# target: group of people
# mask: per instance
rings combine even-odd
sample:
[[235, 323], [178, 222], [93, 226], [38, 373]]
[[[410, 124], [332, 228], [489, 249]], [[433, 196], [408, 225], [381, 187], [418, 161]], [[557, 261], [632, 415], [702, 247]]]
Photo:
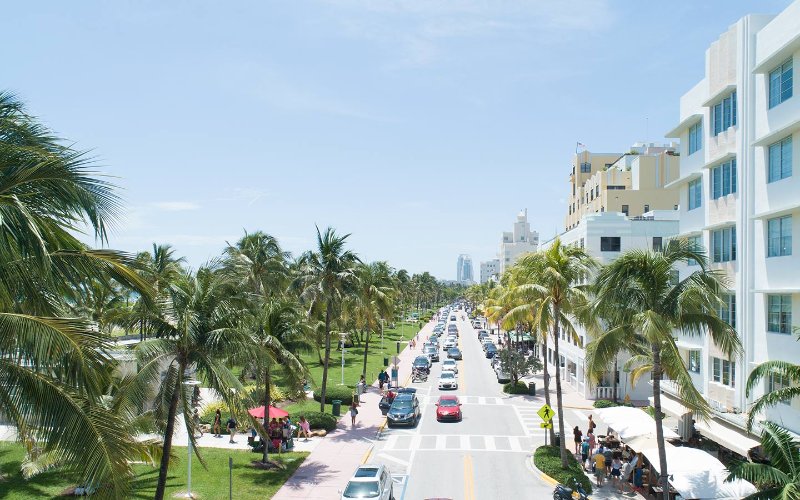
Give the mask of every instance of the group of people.
[[641, 491], [643, 484], [643, 459], [631, 451], [627, 446], [616, 450], [610, 448], [601, 443], [599, 445], [594, 432], [596, 424], [590, 414], [586, 437], [577, 425], [573, 428], [576, 455], [580, 454], [581, 460], [584, 470], [591, 471], [595, 476], [597, 486], [602, 487], [607, 476], [613, 487], [621, 494], [631, 491]]
[[[238, 424], [233, 415], [231, 415], [225, 424], [225, 428], [229, 434], [229, 443], [233, 444], [235, 442], [234, 438]], [[221, 410], [217, 409], [215, 413], [212, 429], [214, 433], [214, 437], [220, 438], [222, 436], [221, 432], [222, 428], [222, 419]], [[199, 416], [197, 420], [199, 423]]]

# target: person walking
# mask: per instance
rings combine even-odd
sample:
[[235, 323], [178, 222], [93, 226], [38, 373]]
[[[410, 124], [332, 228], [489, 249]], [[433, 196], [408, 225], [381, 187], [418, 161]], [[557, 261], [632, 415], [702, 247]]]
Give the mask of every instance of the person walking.
[[611, 474], [612, 487], [618, 490], [620, 494], [623, 492], [622, 477], [622, 462], [618, 456], [614, 456], [611, 462]]
[[365, 375], [362, 374], [359, 381], [357, 385], [357, 394], [358, 402], [361, 403], [361, 396], [366, 390], [366, 386]]
[[588, 461], [589, 456], [589, 441], [587, 437], [584, 437], [581, 446], [581, 451], [582, 467], [586, 470], [591, 469]]
[[305, 416], [300, 416], [298, 424], [299, 428], [298, 429], [298, 439], [302, 434], [304, 437], [304, 441], [308, 442], [307, 441], [310, 436], [310, 423], [306, 420]]
[[628, 458], [623, 458], [623, 463], [620, 480], [622, 484], [620, 493], [625, 494], [629, 486], [632, 493], [634, 489], [633, 484], [633, 480], [632, 476], [633, 466]]
[[230, 435], [229, 443], [235, 443], [234, 437], [236, 432], [237, 423], [232, 413], [226, 424], [226, 427]]
[[596, 424], [593, 420], [593, 416], [590, 414], [588, 418], [587, 435], [590, 433], [594, 433], [594, 430], [596, 426]]
[[356, 415], [358, 414], [358, 410], [356, 406], [355, 402], [353, 402], [350, 407], [349, 411], [351, 416], [351, 421], [352, 427], [355, 427], [356, 423]]
[[221, 425], [222, 427], [221, 418], [221, 410], [217, 409], [214, 416], [213, 427], [214, 437], [221, 437]]
[[599, 451], [593, 456], [592, 460], [594, 467], [595, 471], [596, 483], [598, 487], [602, 487], [605, 476], [606, 471], [605, 456]]
[[590, 455], [594, 456], [594, 451], [597, 444], [595, 436], [593, 432], [589, 431], [587, 435], [589, 439], [589, 445], [590, 449], [589, 451]]
[[573, 430], [574, 437], [575, 451], [576, 456], [580, 451], [579, 449], [581, 445], [582, 441], [582, 433], [579, 428], [578, 426], [575, 426]]
[[385, 380], [386, 375], [385, 371], [381, 371], [378, 376], [379, 388], [380, 391], [383, 391]]

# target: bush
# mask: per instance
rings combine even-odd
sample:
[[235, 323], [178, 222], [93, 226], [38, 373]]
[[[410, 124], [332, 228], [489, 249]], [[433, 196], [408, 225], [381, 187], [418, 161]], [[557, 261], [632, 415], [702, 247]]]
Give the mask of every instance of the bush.
[[330, 414], [319, 412], [306, 412], [306, 413], [297, 415], [293, 420], [296, 423], [300, 416], [305, 416], [309, 423], [312, 429], [323, 429], [329, 432], [333, 431], [336, 427], [338, 418]]
[[568, 450], [568, 459], [569, 465], [566, 470], [561, 468], [560, 448], [556, 446], [540, 446], [535, 450], [534, 457], [534, 464], [540, 471], [546, 474], [562, 484], [572, 487], [576, 478], [588, 495], [592, 492], [592, 486], [591, 481], [584, 472], [582, 467]]
[[[655, 419], [655, 409], [653, 406], [649, 406], [641, 409], [647, 413], [653, 418]], [[667, 416], [666, 415], [662, 410], [661, 414], [661, 418], [663, 419]]]
[[599, 400], [594, 401], [593, 406], [596, 408], [606, 408], [619, 406], [619, 403], [616, 403], [610, 400], [601, 399]]
[[[263, 405], [264, 399], [264, 391], [263, 387], [252, 385], [248, 385], [244, 387], [245, 394], [249, 396], [253, 403], [257, 405]], [[271, 405], [275, 406], [275, 403], [283, 401], [287, 399], [287, 394], [283, 389], [273, 384], [271, 384], [270, 391]]]
[[528, 394], [528, 385], [522, 381], [518, 381], [516, 385], [512, 382], [504, 384], [503, 389], [504, 392], [510, 394]]
[[[331, 405], [333, 400], [341, 400], [343, 406], [345, 405], [349, 406], [353, 399], [354, 390], [348, 386], [334, 385], [333, 386], [329, 385], [326, 392], [326, 403]], [[318, 402], [320, 402], [321, 396], [321, 391], [314, 391], [314, 399]]]
[[[219, 401], [206, 405], [200, 417], [201, 423], [208, 424], [213, 424], [215, 412], [219, 409], [222, 415], [222, 425], [224, 426], [230, 415], [230, 410], [227, 404], [223, 401]], [[239, 425], [240, 430], [247, 421], [249, 421], [249, 417], [246, 412], [235, 412], [234, 417]]]

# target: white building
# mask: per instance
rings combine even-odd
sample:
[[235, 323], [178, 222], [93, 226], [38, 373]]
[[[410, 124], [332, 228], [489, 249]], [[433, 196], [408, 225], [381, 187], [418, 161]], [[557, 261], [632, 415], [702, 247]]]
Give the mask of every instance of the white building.
[[518, 214], [512, 232], [503, 232], [502, 240], [498, 257], [500, 262], [500, 275], [513, 265], [521, 255], [531, 252], [535, 252], [538, 248], [539, 236], [537, 232], [530, 230], [530, 225], [527, 220], [527, 208]]
[[[604, 212], [585, 215], [578, 226], [558, 236], [563, 245], [574, 245], [586, 249], [587, 253], [602, 264], [606, 264], [618, 257], [623, 252], [631, 249], [660, 248], [670, 238], [677, 234], [679, 229], [678, 212], [673, 210], [650, 211], [639, 217], [627, 217], [620, 212]], [[563, 330], [559, 345], [562, 381], [589, 399], [613, 399], [613, 367], [610, 368], [604, 380], [597, 387], [588, 381], [585, 374], [585, 345], [589, 340], [584, 330], [576, 325], [579, 338], [577, 342], [568, 338]], [[631, 387], [628, 374], [623, 370], [623, 365], [627, 358], [620, 354], [617, 373], [617, 393], [619, 400], [629, 396], [633, 400], [645, 401], [652, 393], [652, 387], [647, 382], [647, 377], [642, 377], [635, 386]], [[548, 347], [547, 360], [554, 368], [556, 364], [553, 356], [552, 345]], [[542, 249], [546, 249], [555, 242], [555, 238], [542, 244]]]
[[[743, 387], [753, 366], [768, 360], [782, 360], [799, 363], [800, 345], [792, 332], [794, 309], [800, 308], [800, 247], [793, 242], [792, 234], [800, 231], [800, 163], [793, 151], [800, 150], [800, 88], [793, 77], [793, 67], [800, 64], [800, 2], [795, 2], [777, 16], [749, 15], [736, 22], [705, 51], [705, 77], [680, 98], [680, 121], [667, 137], [681, 138], [680, 178], [671, 184], [680, 191], [680, 234], [706, 249], [713, 269], [723, 272], [730, 282], [727, 308], [720, 313], [734, 325], [744, 346], [744, 356], [728, 360], [707, 337], [681, 337], [678, 343], [694, 381], [716, 411], [716, 419], [739, 429], [751, 402], [769, 390], [783, 386], [784, 380], [768, 380], [748, 398]], [[800, 400], [795, 400], [768, 410], [765, 416], [800, 434]], [[693, 270], [693, 266], [684, 266], [682, 277]], [[672, 392], [668, 383], [664, 392]]]
[[494, 276], [498, 275], [500, 272], [500, 259], [492, 259], [494, 260], [485, 261], [480, 263], [480, 283], [484, 283]]
[[457, 269], [457, 282], [460, 284], [470, 284], [474, 282], [472, 261], [470, 256], [466, 254], [462, 254], [458, 256]]

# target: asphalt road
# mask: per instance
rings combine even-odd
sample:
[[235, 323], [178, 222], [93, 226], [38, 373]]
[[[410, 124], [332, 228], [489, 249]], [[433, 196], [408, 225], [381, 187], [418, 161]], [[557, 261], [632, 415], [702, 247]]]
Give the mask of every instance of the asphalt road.
[[[532, 449], [543, 442], [544, 430], [538, 427], [540, 420], [535, 416], [537, 408], [526, 406], [505, 396], [479, 344], [476, 332], [459, 312], [457, 322], [460, 334], [459, 341], [464, 358], [459, 364], [459, 386], [457, 390], [439, 391], [437, 383], [442, 363], [434, 363], [427, 383], [408, 384], [417, 388], [423, 416], [416, 428], [387, 428], [375, 445], [371, 461], [387, 465], [396, 481], [395, 495], [398, 500], [420, 500], [430, 498], [448, 498], [456, 500], [472, 500], [514, 498], [551, 498], [553, 488], [537, 478], [529, 466]], [[463, 422], [436, 422], [435, 404], [440, 394], [457, 394], [462, 404]], [[447, 353], [442, 351], [441, 359], [445, 359]]]

